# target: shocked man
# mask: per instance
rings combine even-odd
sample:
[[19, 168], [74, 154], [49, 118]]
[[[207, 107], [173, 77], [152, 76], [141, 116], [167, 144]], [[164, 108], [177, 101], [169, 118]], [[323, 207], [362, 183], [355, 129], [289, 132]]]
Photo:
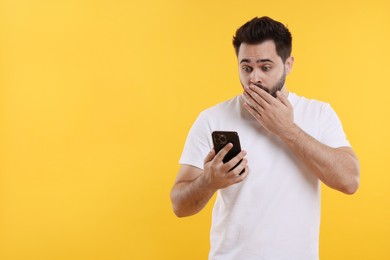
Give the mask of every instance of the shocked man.
[[[209, 259], [259, 259], [314, 260], [318, 258], [320, 215], [320, 181], [332, 188], [347, 194], [355, 193], [359, 185], [359, 162], [347, 139], [338, 116], [329, 104], [305, 98], [288, 91], [285, 82], [293, 66], [294, 59], [291, 55], [292, 45], [291, 33], [283, 24], [268, 17], [262, 17], [253, 19], [239, 28], [233, 38], [233, 44], [238, 60], [238, 69], [243, 92], [235, 97], [201, 112], [189, 132], [180, 161], [181, 166], [171, 192], [171, 199], [175, 214], [180, 217], [189, 216], [201, 211], [216, 192], [217, 197], [213, 210], [210, 240], [211, 245]], [[214, 149], [211, 135], [212, 131], [233, 131], [239, 133], [242, 151], [225, 163], [223, 159], [234, 144], [228, 143], [217, 154]]]

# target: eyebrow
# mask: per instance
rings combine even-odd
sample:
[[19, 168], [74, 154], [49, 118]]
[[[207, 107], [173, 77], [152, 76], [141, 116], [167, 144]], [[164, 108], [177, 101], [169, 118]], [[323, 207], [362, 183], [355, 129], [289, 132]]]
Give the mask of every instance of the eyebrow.
[[[268, 59], [259, 59], [255, 61], [257, 62], [255, 63], [268, 62], [274, 63], [272, 60]], [[250, 63], [252, 61], [249, 59], [242, 59], [240, 62], [240, 64], [246, 62], [246, 63]]]

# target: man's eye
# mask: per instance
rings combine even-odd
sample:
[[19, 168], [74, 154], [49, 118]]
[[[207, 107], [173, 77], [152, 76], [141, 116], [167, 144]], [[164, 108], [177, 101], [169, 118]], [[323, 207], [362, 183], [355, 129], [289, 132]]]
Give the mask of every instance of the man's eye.
[[244, 66], [242, 69], [246, 72], [251, 72], [252, 70], [252, 68], [247, 66]]
[[263, 66], [262, 69], [264, 71], [269, 71], [271, 68], [271, 66]]

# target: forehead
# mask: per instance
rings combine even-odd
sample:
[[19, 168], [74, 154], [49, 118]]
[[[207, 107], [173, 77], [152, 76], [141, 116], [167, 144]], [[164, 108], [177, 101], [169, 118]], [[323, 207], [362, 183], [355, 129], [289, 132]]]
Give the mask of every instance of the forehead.
[[275, 43], [271, 40], [256, 44], [252, 44], [242, 43], [240, 46], [238, 54], [238, 60], [239, 62], [244, 59], [248, 59], [252, 62], [256, 62], [254, 61], [264, 59], [269, 59], [275, 61], [275, 62], [280, 59], [281, 61], [281, 58], [277, 55]]

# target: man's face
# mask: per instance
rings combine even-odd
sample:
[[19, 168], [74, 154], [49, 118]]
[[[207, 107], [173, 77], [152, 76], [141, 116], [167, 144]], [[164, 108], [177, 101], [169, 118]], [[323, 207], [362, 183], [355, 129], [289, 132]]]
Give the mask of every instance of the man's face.
[[293, 58], [289, 57], [284, 64], [281, 58], [277, 53], [274, 42], [270, 40], [259, 44], [250, 44], [242, 43], [240, 47], [238, 55], [239, 75], [242, 86], [256, 85], [275, 97], [278, 90], [284, 90], [284, 87], [286, 76], [290, 71], [292, 66]]

